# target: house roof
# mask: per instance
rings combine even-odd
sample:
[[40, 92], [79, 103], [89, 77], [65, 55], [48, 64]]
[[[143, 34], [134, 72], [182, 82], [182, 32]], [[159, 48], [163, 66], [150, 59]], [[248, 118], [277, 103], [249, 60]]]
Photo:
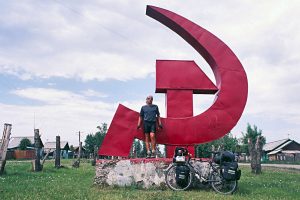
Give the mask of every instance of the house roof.
[[279, 147], [283, 148], [281, 146], [290, 141], [292, 140], [288, 139], [284, 139], [282, 140], [275, 141], [273, 142], [267, 143], [263, 146], [263, 150], [266, 151], [272, 151], [278, 148]]
[[293, 142], [291, 139], [290, 141], [288, 141], [285, 143], [279, 146], [277, 149], [282, 149], [286, 146]]
[[34, 137], [32, 136], [24, 136], [20, 137], [11, 137], [9, 142], [8, 149], [11, 149], [18, 148], [20, 144], [21, 140], [26, 138], [29, 139], [32, 144], [34, 144]]
[[282, 151], [281, 149], [277, 149], [273, 151], [272, 151], [266, 154], [269, 155], [273, 155], [278, 153]]
[[275, 150], [270, 152], [266, 155], [272, 155], [282, 152], [280, 153], [291, 154], [300, 154], [300, 151], [298, 150], [287, 150], [277, 149]]
[[293, 140], [287, 139], [283, 140], [281, 140], [269, 143], [264, 146], [263, 150], [267, 152], [269, 151], [269, 153], [267, 153], [267, 155], [271, 155], [276, 154], [281, 152], [284, 153], [299, 153], [300, 151], [298, 150], [292, 150], [286, 149], [285, 151], [285, 147], [286, 147], [292, 143], [294, 143], [299, 144]]
[[[74, 151], [79, 151], [79, 146], [74, 146]], [[82, 146], [82, 150], [85, 151], [87, 150]]]
[[[53, 149], [52, 150], [56, 149], [56, 142], [47, 142], [44, 144], [44, 148], [45, 150], [49, 149]], [[60, 148], [63, 149], [68, 150], [69, 148], [68, 142], [66, 141], [60, 141]]]

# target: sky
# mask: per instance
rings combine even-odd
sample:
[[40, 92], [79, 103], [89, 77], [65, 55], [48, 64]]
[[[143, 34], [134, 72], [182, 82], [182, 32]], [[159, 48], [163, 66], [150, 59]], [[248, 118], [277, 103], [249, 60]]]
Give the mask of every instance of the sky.
[[[165, 94], [155, 94], [155, 63], [156, 59], [179, 60], [194, 60], [215, 84], [215, 79], [211, 69], [205, 61], [194, 49], [175, 33], [153, 19], [145, 15], [147, 5], [153, 5], [167, 9], [181, 15], [208, 30], [228, 45], [240, 60], [247, 74], [249, 87], [247, 104], [241, 118], [230, 133], [239, 138], [246, 131], [247, 123], [257, 126], [269, 142], [286, 138], [290, 138], [300, 142], [300, 93], [300, 81], [300, 56], [299, 52], [300, 42], [300, 2], [296, 0], [285, 1], [277, 0], [248, 0], [243, 1], [233, 0], [222, 1], [192, 0], [153, 1], [137, 0], [92, 0], [88, 1], [70, 0], [14, 0], [6, 1], [2, 0], [0, 6], [0, 123], [12, 123], [12, 136], [33, 136], [35, 127], [39, 129], [44, 142], [55, 141], [55, 136], [60, 135], [62, 141], [67, 141], [74, 146], [78, 145], [79, 130], [84, 141], [86, 135], [97, 131], [96, 127], [104, 123], [110, 123], [119, 103], [139, 112], [141, 106], [145, 104], [145, 97], [152, 93], [154, 97], [154, 103], [159, 106], [163, 118], [165, 114]], [[194, 95], [194, 115], [201, 114], [213, 104], [214, 95]]]

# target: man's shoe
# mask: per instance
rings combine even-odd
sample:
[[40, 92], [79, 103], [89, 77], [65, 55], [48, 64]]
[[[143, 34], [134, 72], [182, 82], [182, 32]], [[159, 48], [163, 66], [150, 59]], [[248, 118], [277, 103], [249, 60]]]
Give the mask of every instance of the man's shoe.
[[156, 158], [156, 151], [154, 150], [152, 150], [151, 158]]
[[146, 158], [151, 158], [151, 152], [149, 151], [148, 150]]

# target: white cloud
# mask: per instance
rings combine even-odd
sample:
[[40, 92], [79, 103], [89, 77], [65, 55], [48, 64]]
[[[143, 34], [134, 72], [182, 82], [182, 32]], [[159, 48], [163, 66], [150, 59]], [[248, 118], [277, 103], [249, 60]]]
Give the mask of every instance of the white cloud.
[[83, 131], [83, 136], [96, 130], [96, 126], [104, 122], [110, 123], [116, 107], [115, 105], [98, 101], [89, 101], [85, 96], [67, 91], [53, 89], [39, 88], [29, 88], [25, 89], [21, 89], [11, 92], [20, 97], [41, 102], [34, 105], [10, 105], [0, 104], [0, 108], [6, 121], [13, 124], [14, 130], [18, 135], [31, 134], [32, 132], [34, 120], [34, 114], [35, 116], [36, 128], [39, 128], [45, 139], [54, 140], [56, 135], [60, 135], [74, 144], [77, 140], [74, 134], [79, 131]]
[[103, 93], [99, 92], [98, 92], [94, 90], [90, 89], [89, 89], [85, 91], [82, 91], [82, 94], [89, 97], [95, 97], [104, 98], [109, 96]]
[[[300, 75], [299, 61], [300, 29], [299, 13], [300, 5], [299, 1], [263, 1], [253, 0], [237, 2], [233, 0], [224, 2], [210, 1], [162, 1], [122, 1], [92, 1], [76, 4], [71, 1], [44, 1], [39, 3], [14, 1], [1, 2], [0, 11], [0, 73], [13, 75], [25, 80], [40, 78], [60, 77], [85, 81], [94, 80], [104, 81], [112, 79], [126, 81], [144, 78], [155, 73], [155, 59], [183, 59], [194, 60], [214, 82], [214, 77], [207, 63], [183, 40], [159, 23], [145, 15], [146, 4], [156, 5], [173, 11], [197, 23], [213, 33], [224, 41], [235, 53], [240, 59], [248, 75], [249, 87], [249, 97], [245, 112], [246, 119], [242, 118], [243, 123], [260, 115], [260, 121], [248, 121], [252, 124], [257, 124], [264, 120], [271, 119], [282, 120], [294, 126], [284, 128], [300, 132], [299, 122], [300, 118], [299, 95], [300, 85], [298, 80]], [[64, 111], [63, 117], [73, 119], [74, 124], [79, 124], [76, 118], [82, 120], [81, 115], [89, 116], [96, 110], [104, 109], [104, 114], [96, 117], [100, 119], [111, 118], [114, 112], [115, 102], [111, 105], [100, 102], [91, 102], [86, 99], [94, 97], [111, 99], [105, 94], [90, 90], [76, 94], [66, 91], [31, 87], [14, 91], [19, 97], [29, 98], [46, 104], [35, 107], [43, 113], [48, 113], [55, 117], [54, 111]], [[6, 113], [13, 121], [13, 116], [21, 116], [30, 118], [31, 107], [1, 104]], [[194, 104], [195, 114], [199, 114], [208, 108], [212, 104], [213, 96], [194, 96]], [[144, 102], [139, 100], [127, 102], [124, 98], [125, 105], [138, 111]], [[162, 111], [165, 105], [163, 97], [158, 97], [157, 101]], [[44, 114], [46, 121], [50, 123], [51, 119]], [[274, 131], [279, 124], [274, 124], [274, 130], [266, 130], [270, 132]], [[26, 113], [20, 115], [18, 109]], [[86, 127], [92, 125], [87, 123]]]

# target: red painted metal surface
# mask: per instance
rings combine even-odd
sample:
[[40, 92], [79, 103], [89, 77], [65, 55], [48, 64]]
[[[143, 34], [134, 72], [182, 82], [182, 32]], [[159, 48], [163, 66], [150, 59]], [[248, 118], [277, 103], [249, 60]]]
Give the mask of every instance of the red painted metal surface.
[[[200, 94], [212, 94], [216, 93], [218, 89], [211, 81], [203, 72], [194, 61], [168, 60], [156, 60], [156, 93], [167, 93], [166, 97], [167, 118], [176, 118], [193, 117], [193, 93]], [[173, 157], [174, 151], [176, 147], [171, 145], [166, 145], [166, 157], [169, 158]], [[191, 155], [195, 155], [194, 145], [185, 145]]]
[[[188, 90], [168, 89], [167, 91], [166, 100], [167, 114], [167, 118], [178, 118], [189, 117], [193, 116], [193, 90]], [[167, 158], [171, 158], [173, 157], [176, 146], [166, 145], [166, 156]], [[190, 154], [195, 155], [194, 152], [194, 145], [190, 146], [185, 146], [187, 147]]]
[[167, 91], [166, 100], [166, 104], [167, 110], [166, 108], [167, 118], [169, 118], [189, 117], [193, 116], [193, 95], [192, 90], [169, 90]]
[[194, 61], [170, 60], [156, 60], [156, 93], [166, 93], [168, 89], [175, 90], [192, 90], [194, 94], [215, 94], [218, 90], [218, 89], [207, 76], [199, 67]]
[[[152, 6], [147, 6], [147, 10], [146, 14], [160, 22], [178, 34], [185, 40], [207, 61], [214, 73], [215, 78], [218, 91], [214, 103], [209, 109], [197, 116], [168, 118], [162, 118], [162, 122], [164, 126], [163, 130], [158, 131], [157, 136], [157, 142], [161, 144], [174, 145], [191, 145], [208, 142], [219, 138], [228, 133], [236, 124], [241, 116], [247, 101], [248, 86], [246, 74], [239, 60], [226, 44], [208, 31], [177, 14], [167, 10]], [[99, 155], [125, 156], [129, 156], [130, 147], [134, 138], [145, 139], [142, 130], [137, 130], [136, 127], [139, 114], [122, 105], [119, 105], [106, 136], [99, 151]], [[203, 79], [203, 75], [199, 71], [198, 76], [190, 72], [194, 66], [193, 64], [187, 64], [186, 61], [175, 61], [182, 62], [185, 69], [179, 72], [175, 70], [169, 75], [164, 74], [168, 80], [178, 76], [178, 80], [183, 80], [192, 81], [192, 86], [186, 83], [182, 89], [186, 90], [201, 91], [200, 83], [193, 79]], [[158, 74], [160, 80], [157, 84], [157, 92], [164, 92], [168, 89], [172, 89], [172, 84], [164, 82]], [[187, 73], [191, 75], [192, 79], [184, 79], [188, 76], [183, 75], [183, 73]], [[214, 88], [207, 88], [206, 92], [212, 90]], [[199, 88], [193, 88], [196, 84]]]

